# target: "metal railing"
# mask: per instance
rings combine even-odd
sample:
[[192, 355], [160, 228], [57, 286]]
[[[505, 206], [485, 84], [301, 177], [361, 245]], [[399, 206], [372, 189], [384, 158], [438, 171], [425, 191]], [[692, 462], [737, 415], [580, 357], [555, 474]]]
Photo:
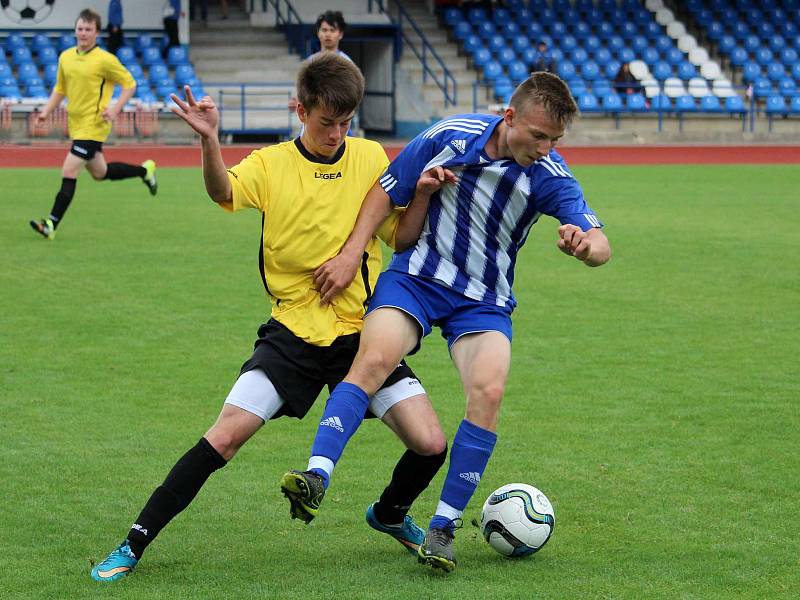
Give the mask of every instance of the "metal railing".
[[[240, 83], [217, 83], [209, 82], [204, 84], [206, 88], [218, 90], [217, 104], [220, 117], [220, 133], [224, 135], [245, 133], [273, 135], [287, 137], [291, 134], [293, 126], [292, 119], [293, 112], [288, 107], [289, 101], [292, 96], [292, 82]], [[273, 113], [279, 115], [276, 121], [280, 125], [272, 127], [254, 127], [249, 124], [250, 116], [265, 113]], [[238, 126], [232, 126], [230, 116], [232, 111]], [[285, 124], [279, 113], [284, 113], [286, 117]], [[230, 100], [234, 103], [234, 107], [230, 107]], [[277, 88], [272, 90], [262, 88]], [[225, 113], [229, 115], [226, 120]]]
[[[430, 77], [443, 94], [445, 108], [457, 104], [457, 92], [458, 86], [455, 78], [447, 67], [445, 62], [430, 43], [422, 31], [404, 8], [401, 3], [396, 0], [387, 0], [386, 4], [392, 6], [396, 12], [396, 16], [385, 6], [383, 0], [369, 0], [368, 5], [369, 12], [373, 12], [373, 4], [390, 19], [392, 23], [397, 25], [403, 42], [409, 47], [421, 63], [423, 70], [423, 84], [427, 83], [427, 79]], [[417, 35], [415, 40], [409, 32], [409, 28]], [[438, 69], [431, 65], [432, 61]], [[405, 23], [410, 27], [404, 27]], [[400, 43], [397, 48], [401, 48]]]

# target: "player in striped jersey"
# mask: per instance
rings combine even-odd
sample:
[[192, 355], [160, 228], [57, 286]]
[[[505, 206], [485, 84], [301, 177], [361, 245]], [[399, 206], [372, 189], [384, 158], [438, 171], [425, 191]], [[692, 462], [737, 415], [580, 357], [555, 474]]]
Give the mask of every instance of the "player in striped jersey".
[[543, 214], [559, 219], [557, 248], [589, 266], [600, 266], [610, 259], [610, 247], [599, 219], [586, 204], [581, 188], [554, 147], [578, 110], [565, 83], [553, 74], [538, 71], [517, 88], [503, 116], [472, 114], [454, 116], [435, 124], [408, 144], [369, 193], [354, 230], [340, 254], [322, 269], [324, 298], [333, 298], [356, 274], [358, 255], [392, 206], [404, 206], [411, 202], [429, 202], [425, 228], [415, 247], [396, 254], [388, 270], [380, 277], [366, 317], [358, 354], [347, 376], [330, 397], [322, 421], [337, 416], [344, 432], [320, 425], [312, 449], [307, 477], [322, 476], [326, 486], [334, 466], [363, 417], [369, 397], [401, 358], [416, 351], [434, 324], [440, 327], [461, 378], [466, 397], [466, 414], [453, 440], [449, 469], [436, 511], [418, 555], [420, 561], [451, 572], [456, 563], [452, 547], [456, 525], [482, 476], [496, 442], [497, 420], [509, 369], [512, 333], [511, 314], [516, 304], [512, 291], [516, 258], [531, 229]]

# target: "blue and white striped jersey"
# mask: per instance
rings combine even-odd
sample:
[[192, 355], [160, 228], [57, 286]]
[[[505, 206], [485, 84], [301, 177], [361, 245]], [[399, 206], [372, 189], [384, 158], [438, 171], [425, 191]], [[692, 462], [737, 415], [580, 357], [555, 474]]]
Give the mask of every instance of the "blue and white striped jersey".
[[491, 160], [484, 152], [485, 145], [502, 119], [498, 115], [466, 114], [448, 118], [432, 126], [411, 141], [390, 165], [379, 181], [395, 205], [406, 206], [413, 198], [418, 177], [433, 166], [443, 166], [453, 171], [459, 179], [457, 185], [447, 185], [433, 195], [421, 237], [415, 247], [395, 255], [389, 269], [434, 280], [473, 299], [513, 309], [516, 304], [512, 291], [516, 258], [532, 227], [542, 214], [557, 218], [562, 224], [574, 224], [585, 230], [603, 225], [585, 202], [582, 190], [559, 154], [555, 150], [525, 169], [510, 159]]

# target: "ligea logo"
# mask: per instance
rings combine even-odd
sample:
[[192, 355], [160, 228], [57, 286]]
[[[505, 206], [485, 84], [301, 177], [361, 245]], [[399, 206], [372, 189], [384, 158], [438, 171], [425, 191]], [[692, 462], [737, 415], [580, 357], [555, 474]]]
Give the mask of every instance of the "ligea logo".
[[45, 20], [52, 12], [56, 0], [0, 0], [0, 7], [7, 18], [13, 22], [21, 25], [32, 24], [37, 24]]
[[334, 173], [327, 173], [315, 172], [315, 179], [337, 179], [343, 177], [341, 171]]

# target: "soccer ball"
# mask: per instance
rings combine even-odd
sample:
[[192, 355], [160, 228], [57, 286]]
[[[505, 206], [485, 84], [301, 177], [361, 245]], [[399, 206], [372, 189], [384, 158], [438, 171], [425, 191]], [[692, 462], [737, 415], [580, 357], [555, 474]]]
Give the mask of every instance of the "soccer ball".
[[519, 557], [535, 553], [544, 546], [551, 536], [555, 523], [554, 510], [548, 498], [538, 489], [527, 484], [514, 483], [501, 486], [489, 496], [483, 506], [480, 527], [484, 537], [491, 547], [504, 556]]
[[14, 23], [21, 24], [40, 23], [51, 14], [55, 0], [0, 0], [0, 7], [5, 15]]

